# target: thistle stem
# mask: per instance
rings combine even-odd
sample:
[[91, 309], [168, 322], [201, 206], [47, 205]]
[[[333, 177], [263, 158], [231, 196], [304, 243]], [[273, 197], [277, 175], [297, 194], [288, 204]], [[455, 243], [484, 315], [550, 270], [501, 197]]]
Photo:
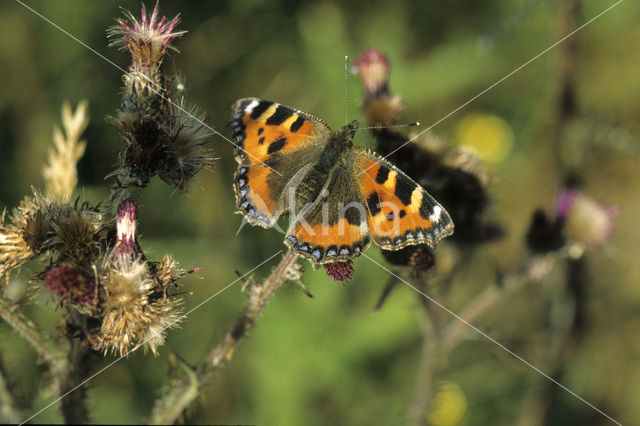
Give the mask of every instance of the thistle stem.
[[297, 255], [289, 251], [262, 284], [255, 284], [251, 287], [249, 299], [242, 315], [231, 330], [209, 352], [205, 360], [195, 368], [188, 367], [184, 363], [180, 364], [187, 369], [187, 380], [177, 380], [167, 379], [163, 387], [165, 391], [156, 401], [148, 424], [173, 424], [190, 404], [201, 394], [204, 388], [212, 379], [218, 368], [231, 358], [240, 340], [247, 335], [248, 331], [252, 328], [268, 302], [275, 292], [279, 288], [287, 281], [287, 272], [297, 259]]
[[[543, 256], [533, 256], [518, 270], [503, 276], [500, 280], [500, 286], [490, 286], [471, 300], [461, 312], [460, 316], [468, 323], [473, 323], [493, 307], [504, 301], [507, 296], [514, 293], [529, 284], [543, 281], [553, 269], [556, 259], [554, 254]], [[442, 331], [442, 343], [443, 353], [447, 353], [455, 348], [462, 339], [469, 328], [466, 323], [454, 318]]]
[[67, 394], [68, 391], [75, 388], [88, 376], [89, 372], [88, 361], [89, 349], [85, 341], [77, 339], [71, 340], [71, 347], [68, 356], [68, 367], [64, 379], [61, 384], [60, 395], [67, 395], [61, 399], [61, 411], [66, 424], [85, 424], [89, 422], [86, 387], [82, 386], [74, 391]]
[[23, 419], [23, 415], [18, 408], [11, 389], [8, 377], [4, 368], [4, 365], [0, 364], [0, 423], [17, 423]]
[[18, 306], [0, 296], [0, 316], [13, 330], [27, 341], [36, 351], [41, 359], [53, 366], [55, 364], [65, 363], [66, 350], [48, 336], [48, 334], [39, 329], [34, 322], [26, 317], [18, 310]]
[[[420, 295], [419, 300], [424, 308], [425, 314], [423, 322], [423, 329], [422, 350], [419, 370], [417, 374], [416, 383], [414, 392], [409, 410], [409, 424], [415, 426], [419, 426], [427, 423], [426, 413], [427, 413], [433, 400], [436, 378], [438, 374], [438, 364], [441, 347], [441, 319], [438, 315], [438, 313], [433, 310], [434, 306], [431, 301], [426, 299]], [[428, 292], [428, 286], [425, 279], [420, 283], [421, 291]]]

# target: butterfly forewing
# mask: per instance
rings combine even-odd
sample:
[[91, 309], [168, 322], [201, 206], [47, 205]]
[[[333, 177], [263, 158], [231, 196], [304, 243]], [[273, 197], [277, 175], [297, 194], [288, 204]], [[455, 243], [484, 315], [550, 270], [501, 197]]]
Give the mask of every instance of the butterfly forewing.
[[296, 174], [308, 164], [312, 164], [322, 152], [322, 145], [330, 131], [324, 122], [313, 117], [277, 103], [251, 98], [245, 98], [237, 101], [232, 107], [232, 120], [229, 125], [233, 130], [234, 143], [236, 144], [235, 157], [239, 164], [234, 181], [234, 189], [236, 197], [236, 212], [243, 214], [249, 222], [265, 227], [272, 227], [281, 213], [286, 210], [284, 195], [288, 186]]

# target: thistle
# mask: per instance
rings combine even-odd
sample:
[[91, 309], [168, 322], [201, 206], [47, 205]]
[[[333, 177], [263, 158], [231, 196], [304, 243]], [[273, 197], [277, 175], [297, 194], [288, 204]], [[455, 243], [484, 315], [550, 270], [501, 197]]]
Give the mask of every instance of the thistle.
[[176, 326], [181, 317], [180, 307], [181, 302], [176, 296], [169, 294], [170, 287], [177, 285], [178, 280], [185, 276], [188, 272], [179, 268], [177, 262], [171, 257], [166, 255], [160, 264], [148, 263], [136, 240], [136, 205], [130, 200], [124, 200], [118, 208], [117, 239], [115, 247], [104, 268], [105, 273], [100, 281], [106, 293], [102, 306], [105, 312], [98, 337], [98, 349], [123, 356], [142, 346], [157, 355], [157, 348], [164, 343], [165, 329]]
[[118, 131], [126, 146], [120, 155], [121, 168], [114, 173], [116, 180], [113, 199], [126, 199], [124, 191], [129, 185], [146, 186], [155, 174], [184, 193], [196, 174], [204, 167], [211, 166], [214, 158], [208, 139], [211, 135], [203, 119], [194, 108], [185, 106], [182, 98], [174, 99], [170, 86], [171, 79], [166, 77], [161, 67], [165, 54], [170, 50], [178, 51], [171, 43], [186, 32], [175, 30], [180, 21], [178, 15], [172, 19], [160, 16], [156, 5], [148, 18], [146, 8], [142, 8], [140, 21], [131, 13], [125, 11], [125, 17], [117, 20], [118, 24], [107, 31], [113, 45], [130, 51], [132, 63], [124, 76], [124, 97], [119, 111], [115, 117], [107, 117], [107, 121]]
[[353, 273], [353, 261], [349, 260], [345, 262], [339, 262], [329, 263], [323, 264], [328, 277], [336, 281], [343, 282], [351, 278]]
[[108, 30], [108, 34], [113, 40], [110, 46], [119, 46], [119, 48], [128, 50], [131, 54], [132, 62], [129, 73], [124, 76], [126, 87], [130, 95], [155, 93], [162, 88], [161, 84], [162, 76], [160, 72], [160, 66], [167, 50], [179, 51], [171, 43], [187, 31], [174, 31], [180, 22], [178, 15], [171, 20], [165, 17], [159, 18], [159, 12], [157, 4], [152, 11], [151, 15], [148, 19], [145, 7], [142, 7], [140, 22], [130, 11], [124, 11], [125, 18], [117, 19], [118, 24]]

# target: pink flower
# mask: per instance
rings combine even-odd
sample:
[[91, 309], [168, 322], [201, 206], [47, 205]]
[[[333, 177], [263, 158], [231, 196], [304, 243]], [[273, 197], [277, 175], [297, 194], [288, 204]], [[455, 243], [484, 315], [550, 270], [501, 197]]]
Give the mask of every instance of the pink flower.
[[118, 26], [109, 29], [109, 36], [116, 38], [113, 44], [118, 44], [128, 49], [131, 53], [133, 61], [133, 68], [139, 71], [146, 71], [159, 65], [166, 50], [172, 48], [171, 43], [187, 31], [174, 31], [180, 21], [178, 15], [172, 19], [168, 19], [164, 16], [159, 19], [159, 13], [157, 5], [152, 11], [151, 15], [148, 19], [144, 6], [141, 11], [141, 22], [131, 12], [125, 12], [126, 19], [118, 19]]
[[353, 62], [353, 70], [361, 80], [365, 88], [367, 98], [379, 96], [382, 93], [388, 91], [388, 81], [390, 73], [390, 62], [382, 53], [375, 49], [371, 48], [363, 51], [359, 58]]
[[556, 200], [556, 213], [559, 217], [564, 218], [565, 224], [565, 235], [568, 240], [592, 246], [598, 246], [608, 241], [612, 234], [614, 229], [614, 219], [618, 214], [618, 208], [611, 206], [603, 205], [588, 195], [578, 190], [566, 188], [562, 189]]

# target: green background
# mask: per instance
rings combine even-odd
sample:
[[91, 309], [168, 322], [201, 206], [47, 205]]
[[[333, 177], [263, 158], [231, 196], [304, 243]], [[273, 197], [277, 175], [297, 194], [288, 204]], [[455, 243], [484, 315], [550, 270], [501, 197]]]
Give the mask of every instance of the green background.
[[[186, 98], [210, 116], [210, 124], [226, 136], [230, 104], [238, 98], [254, 96], [277, 101], [317, 115], [336, 129], [344, 120], [344, 55], [356, 58], [363, 49], [376, 46], [392, 61], [391, 90], [405, 99], [401, 121], [432, 124], [560, 39], [560, 1], [535, 0], [310, 2], [241, 0], [208, 2], [161, 1], [161, 12], [170, 17], [180, 12], [187, 34], [175, 44], [182, 52], [165, 58], [165, 71], [185, 76]], [[304, 281], [315, 297], [310, 300], [292, 284], [279, 291], [231, 361], [222, 369], [186, 417], [189, 423], [334, 424], [403, 424], [406, 420], [421, 355], [423, 311], [417, 294], [406, 286], [398, 286], [380, 312], [372, 309], [389, 276], [384, 270], [363, 258], [356, 260], [354, 280], [342, 286], [305, 262]], [[562, 383], [624, 424], [640, 420], [640, 296], [638, 164], [640, 125], [640, 5], [627, 0], [576, 34], [577, 60], [575, 83], [581, 116], [599, 132], [601, 142], [584, 151], [580, 169], [587, 193], [620, 209], [616, 232], [606, 246], [588, 252], [587, 334], [568, 362]], [[43, 187], [41, 172], [62, 101], [89, 100], [91, 121], [86, 132], [87, 152], [79, 164], [79, 196], [97, 203], [109, 193], [103, 177], [115, 168], [121, 143], [116, 132], [103, 121], [120, 107], [121, 71], [17, 3], [5, 0], [0, 6], [0, 209], [15, 207], [32, 186]], [[505, 119], [514, 135], [514, 144], [506, 159], [489, 167], [494, 178], [489, 216], [505, 224], [506, 238], [474, 249], [442, 302], [456, 313], [494, 280], [496, 266], [510, 271], [529, 255], [523, 241], [532, 212], [538, 206], [551, 211], [562, 173], [552, 159], [558, 94], [558, 51], [553, 49], [432, 129], [445, 140], [454, 140], [456, 126], [468, 113], [488, 113]], [[205, 270], [184, 280], [187, 310], [237, 279], [234, 270], [245, 272], [284, 247], [281, 233], [247, 226], [236, 236], [242, 218], [235, 214], [231, 182], [235, 166], [230, 143], [213, 136], [218, 169], [200, 173], [187, 196], [180, 195], [156, 177], [148, 188], [132, 194], [138, 205], [142, 248], [152, 260], [170, 252], [187, 268], [204, 266]], [[138, 352], [114, 365], [89, 383], [91, 419], [98, 423], [143, 423], [167, 371], [167, 355], [172, 350], [196, 365], [240, 316], [245, 298], [238, 283], [193, 312], [169, 337], [158, 358]], [[439, 379], [458, 385], [466, 404], [459, 411], [459, 425], [526, 423], [528, 402], [547, 379], [471, 330], [467, 340], [439, 364]], [[477, 326], [544, 371], [550, 321], [563, 277], [561, 267], [545, 283], [516, 292], [475, 322]], [[122, 68], [128, 67], [128, 54], [109, 47], [104, 31], [121, 15], [118, 5], [137, 13], [138, 1], [64, 1], [27, 1], [29, 5]], [[45, 368], [22, 340], [0, 323], [0, 356], [19, 390], [27, 399]], [[551, 420], [553, 424], [609, 424], [605, 418], [568, 393], [561, 392]], [[60, 315], [48, 304], [30, 304], [25, 311], [52, 330], [60, 326]], [[585, 0], [579, 13], [579, 25], [603, 11], [612, 1]], [[360, 118], [361, 83], [351, 76], [349, 117]], [[36, 416], [35, 422], [61, 422], [57, 405]], [[35, 264], [16, 275], [9, 288], [18, 293]], [[360, 131], [355, 143], [372, 147], [372, 136]], [[252, 273], [257, 280], [268, 274], [273, 261]], [[116, 358], [93, 361], [97, 370]], [[383, 263], [378, 248], [366, 253]], [[47, 404], [36, 400], [33, 409]]]

